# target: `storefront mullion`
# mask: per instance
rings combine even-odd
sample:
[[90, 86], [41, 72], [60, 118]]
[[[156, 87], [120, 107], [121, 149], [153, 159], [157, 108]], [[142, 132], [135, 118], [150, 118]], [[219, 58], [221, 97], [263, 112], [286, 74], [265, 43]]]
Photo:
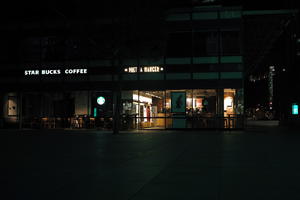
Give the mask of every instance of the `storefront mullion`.
[[194, 104], [195, 100], [194, 89], [192, 89], [192, 108], [190, 116], [191, 116], [192, 125], [191, 125], [193, 129], [194, 127], [194, 122], [193, 117], [194, 119], [194, 113], [195, 105]]
[[166, 90], [164, 90], [164, 127], [166, 130], [167, 126], [167, 120], [166, 105], [166, 98], [167, 100], [166, 95]]
[[141, 127], [140, 126], [142, 119], [141, 121], [140, 115], [141, 111], [140, 110], [140, 91], [139, 90], [137, 91], [138, 95], [138, 103], [137, 101], [138, 107], [138, 116], [137, 114], [138, 120], [138, 125], [137, 126], [139, 131]]

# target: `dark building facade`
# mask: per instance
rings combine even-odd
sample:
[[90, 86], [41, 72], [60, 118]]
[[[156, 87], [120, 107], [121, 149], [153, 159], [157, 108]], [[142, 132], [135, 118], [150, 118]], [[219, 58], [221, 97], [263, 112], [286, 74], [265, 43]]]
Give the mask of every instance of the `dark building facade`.
[[299, 119], [299, 114], [293, 114], [293, 104], [299, 104], [299, 94], [296, 92], [299, 84], [295, 84], [294, 80], [297, 80], [299, 67], [299, 63], [297, 57], [297, 51], [296, 47], [298, 34], [299, 22], [298, 10], [294, 9], [287, 10], [255, 11], [248, 11], [248, 16], [243, 20], [246, 25], [244, 37], [249, 39], [244, 43], [246, 55], [243, 59], [247, 66], [245, 74], [247, 78], [245, 82], [245, 94], [247, 97], [245, 100], [245, 106], [253, 118], [260, 119], [273, 119], [280, 120], [280, 125], [288, 124], [290, 120], [294, 121]]
[[243, 128], [244, 124], [244, 92], [243, 35], [243, 15], [240, 7], [204, 6], [169, 10], [159, 19], [159, 23], [144, 18], [139, 21], [134, 17], [104, 19], [85, 22], [73, 21], [70, 26], [64, 27], [58, 22], [39, 24], [25, 24], [21, 27], [15, 28], [13, 32], [22, 31], [22, 36], [17, 42], [15, 51], [17, 59], [2, 60], [1, 75], [1, 127], [9, 126], [35, 128], [112, 128], [115, 120], [122, 130], [135, 129], [148, 129]]

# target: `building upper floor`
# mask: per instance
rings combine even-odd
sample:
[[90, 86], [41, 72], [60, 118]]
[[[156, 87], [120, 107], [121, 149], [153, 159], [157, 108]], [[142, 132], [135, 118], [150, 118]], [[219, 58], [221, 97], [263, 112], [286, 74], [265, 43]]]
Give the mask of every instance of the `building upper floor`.
[[[175, 77], [174, 74], [182, 79], [200, 77], [204, 78], [211, 77], [217, 78], [226, 77], [221, 74], [232, 73], [236, 75], [228, 77], [243, 78], [245, 60], [255, 60], [257, 59], [247, 55], [248, 49], [256, 53], [256, 48], [249, 48], [252, 41], [244, 38], [256, 34], [271, 36], [261, 31], [245, 27], [250, 21], [254, 24], [265, 15], [264, 19], [268, 19], [265, 24], [274, 24], [273, 29], [279, 28], [274, 25], [279, 22], [273, 18], [281, 18], [292, 11], [288, 10], [266, 11], [245, 11], [238, 7], [203, 6], [170, 10], [154, 16], [147, 13], [135, 12], [137, 14], [112, 16], [111, 18], [106, 18], [87, 20], [80, 19], [66, 20], [46, 20], [14, 23], [0, 28], [4, 34], [0, 40], [1, 44], [0, 50], [1, 76], [13, 76], [17, 73], [20, 77], [24, 75], [25, 70], [44, 70], [58, 69], [63, 70], [71, 68], [85, 68], [93, 75], [99, 74], [110, 77], [109, 80], [115, 80], [114, 76], [121, 75], [130, 79], [139, 80], [139, 76], [150, 76], [138, 73], [145, 67], [158, 66], [160, 72], [155, 74], [160, 80]], [[137, 69], [137, 75], [129, 74], [132, 67]], [[260, 42], [263, 46], [259, 50], [269, 46]], [[268, 26], [259, 27], [265, 30]]]
[[[147, 17], [135, 18], [135, 15], [119, 18], [114, 17], [110, 18], [96, 19], [87, 21], [77, 20], [73, 20], [66, 22], [62, 20], [58, 21], [53, 20], [28, 22], [19, 22], [1, 27], [4, 36], [0, 39], [1, 45], [0, 63], [23, 63], [90, 60], [105, 60], [117, 57], [124, 60], [133, 59], [157, 59], [165, 57], [172, 58], [204, 57], [229, 56], [240, 56], [242, 47], [241, 35], [241, 19], [229, 22], [230, 26], [225, 25], [220, 19], [227, 21], [232, 19], [228, 16], [235, 16], [238, 9], [218, 7], [206, 7], [194, 9], [192, 13], [188, 10], [170, 10], [167, 12], [161, 13], [161, 17]], [[194, 19], [206, 22], [204, 24], [190, 23], [184, 22], [186, 15]]]

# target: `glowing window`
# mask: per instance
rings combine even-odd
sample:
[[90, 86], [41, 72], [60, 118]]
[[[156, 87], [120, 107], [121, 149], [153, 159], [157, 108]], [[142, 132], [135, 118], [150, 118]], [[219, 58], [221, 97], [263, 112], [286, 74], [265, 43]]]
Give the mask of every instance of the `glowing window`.
[[224, 100], [224, 110], [227, 110], [227, 107], [232, 107], [233, 99], [232, 97], [226, 97]]

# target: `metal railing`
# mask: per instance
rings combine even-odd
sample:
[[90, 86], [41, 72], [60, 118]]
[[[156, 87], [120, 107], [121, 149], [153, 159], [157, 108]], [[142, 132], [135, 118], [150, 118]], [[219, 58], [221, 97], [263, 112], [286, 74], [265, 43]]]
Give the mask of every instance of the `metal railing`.
[[[176, 129], [180, 128], [185, 129], [240, 129], [244, 128], [244, 115], [231, 115], [224, 117], [215, 116], [207, 117], [198, 115], [190, 116], [187, 115], [183, 116], [148, 117], [139, 117], [136, 115], [121, 115], [120, 119], [120, 129], [123, 130], [146, 129]], [[79, 116], [81, 117], [32, 117], [28, 118], [24, 117], [22, 127], [27, 128], [38, 128], [51, 129], [56, 128], [91, 129], [97, 128], [104, 129], [112, 129], [113, 123], [113, 117], [98, 117], [96, 118], [87, 116], [87, 117]]]
[[213, 117], [193, 116], [178, 116], [156, 117], [139, 117], [135, 115], [126, 116], [124, 114], [121, 118], [121, 130], [140, 129], [171, 129], [175, 128], [175, 129], [179, 128], [190, 129], [240, 129], [244, 128], [244, 115], [230, 115], [225, 117], [211, 116]]

